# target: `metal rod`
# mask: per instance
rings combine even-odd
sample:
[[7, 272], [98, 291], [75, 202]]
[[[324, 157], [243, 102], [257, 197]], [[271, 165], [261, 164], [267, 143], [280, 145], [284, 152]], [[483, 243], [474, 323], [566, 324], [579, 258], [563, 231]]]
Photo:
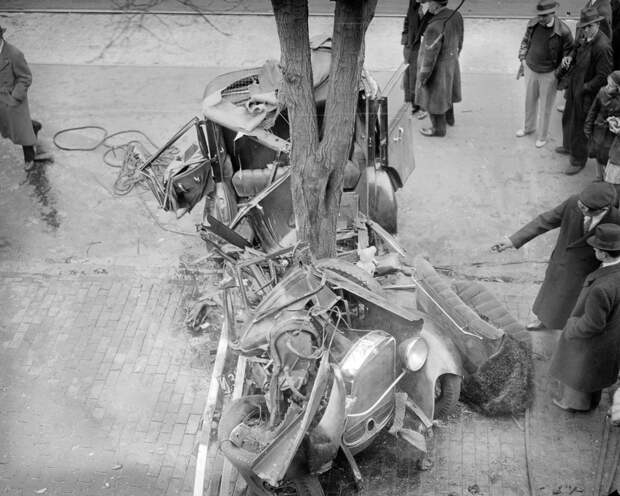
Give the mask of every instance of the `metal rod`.
[[368, 415], [387, 395], [398, 383], [404, 376], [407, 373], [404, 369], [399, 376], [395, 380], [386, 390], [372, 406], [365, 411], [353, 414], [348, 414], [346, 418], [354, 418]]

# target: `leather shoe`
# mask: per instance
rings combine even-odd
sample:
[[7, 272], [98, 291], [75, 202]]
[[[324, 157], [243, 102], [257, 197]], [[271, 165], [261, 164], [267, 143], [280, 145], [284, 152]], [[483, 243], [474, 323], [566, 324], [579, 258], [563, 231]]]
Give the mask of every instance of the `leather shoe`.
[[570, 164], [564, 171], [564, 174], [569, 175], [573, 175], [577, 174], [583, 170], [585, 166], [582, 166]]
[[570, 413], [582, 412], [586, 412], [590, 410], [584, 409], [585, 410], [580, 409], [576, 409], [568, 406], [563, 403], [561, 399], [560, 400], [556, 399], [552, 399], [552, 403], [559, 408], [566, 411]]
[[516, 137], [523, 137], [534, 133], [534, 130], [532, 130], [518, 129], [515, 134]]
[[565, 147], [561, 146], [555, 148], [555, 152], [559, 154], [565, 155], [569, 155], [571, 153]]
[[531, 331], [538, 330], [542, 330], [547, 328], [545, 326], [540, 320], [536, 319], [526, 324], [526, 329]]
[[42, 153], [37, 153], [34, 160], [37, 161], [54, 161], [54, 157], [52, 153], [50, 152], [40, 152]]
[[29, 161], [24, 163], [24, 170], [27, 172], [29, 172], [34, 169], [35, 165], [35, 162], [33, 161]]
[[428, 137], [441, 137], [445, 136], [445, 134], [441, 134], [437, 132], [434, 128], [421, 128], [420, 131], [421, 134]]
[[416, 116], [418, 120], [422, 120], [426, 118], [428, 116], [428, 112], [424, 110], [420, 110], [417, 114]]

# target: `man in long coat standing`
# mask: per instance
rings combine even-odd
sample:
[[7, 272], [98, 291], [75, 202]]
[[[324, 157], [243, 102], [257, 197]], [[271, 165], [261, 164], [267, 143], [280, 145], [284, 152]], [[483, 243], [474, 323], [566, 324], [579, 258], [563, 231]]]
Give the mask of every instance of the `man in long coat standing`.
[[553, 400], [555, 405], [565, 410], [586, 411], [595, 408], [600, 400], [601, 391], [616, 382], [619, 370], [618, 361], [620, 357], [620, 226], [613, 224], [600, 224], [587, 242], [594, 250], [595, 256], [601, 263], [601, 267], [597, 269], [586, 278], [573, 311], [565, 326], [552, 359], [550, 375], [560, 381], [562, 390], [559, 398]]
[[587, 139], [584, 133], [585, 120], [592, 103], [600, 88], [606, 84], [606, 78], [612, 70], [612, 51], [609, 38], [599, 28], [603, 17], [593, 7], [582, 10], [577, 27], [583, 30], [583, 35], [577, 39], [568, 85], [565, 95], [566, 99], [566, 106], [562, 117], [563, 145], [556, 148], [556, 153], [570, 155], [570, 163], [564, 174], [571, 175], [576, 174], [584, 168], [588, 157]]
[[0, 25], [0, 133], [3, 137], [9, 138], [14, 144], [22, 145], [26, 172], [34, 168], [35, 158], [36, 130], [40, 129], [40, 124], [31, 120], [28, 102], [27, 93], [32, 81], [32, 74], [22, 52], [14, 46], [5, 41], [3, 35], [5, 31]]
[[429, 11], [432, 15], [424, 32], [419, 55], [416, 88], [415, 103], [430, 114], [432, 128], [423, 128], [419, 131], [426, 136], [437, 136], [441, 137], [446, 135], [446, 124], [454, 125], [454, 117], [453, 104], [461, 101], [461, 87], [459, 57], [463, 44], [464, 33], [463, 18], [459, 12], [446, 8], [448, 0], [429, 0]]
[[404, 75], [403, 85], [404, 89], [404, 98], [406, 102], [410, 102], [412, 106], [412, 114], [416, 113], [420, 110], [419, 106], [415, 104], [415, 88], [417, 72], [417, 62], [422, 34], [431, 15], [428, 11], [424, 13], [420, 0], [410, 0], [402, 31], [401, 40], [403, 47], [403, 54], [404, 60], [408, 65]]
[[541, 214], [515, 233], [493, 246], [491, 250], [500, 252], [510, 248], [519, 248], [537, 236], [556, 228], [560, 229], [555, 247], [551, 255], [544, 280], [533, 306], [533, 312], [538, 318], [526, 326], [529, 330], [563, 328], [576, 302], [583, 283], [587, 275], [598, 267], [599, 262], [591, 248], [585, 241], [599, 223], [607, 223], [620, 224], [620, 212], [615, 208], [616, 192], [612, 184], [601, 182], [594, 182], [589, 185], [579, 194], [572, 196], [554, 208]]

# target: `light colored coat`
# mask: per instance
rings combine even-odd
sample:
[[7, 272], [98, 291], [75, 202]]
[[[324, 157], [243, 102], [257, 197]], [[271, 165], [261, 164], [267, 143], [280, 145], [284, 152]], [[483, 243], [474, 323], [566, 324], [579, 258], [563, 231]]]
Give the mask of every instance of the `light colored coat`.
[[32, 82], [32, 74], [22, 52], [12, 45], [5, 41], [0, 56], [0, 133], [3, 137], [11, 139], [15, 144], [27, 146], [35, 146], [36, 138], [32, 126], [27, 95], [28, 89]]

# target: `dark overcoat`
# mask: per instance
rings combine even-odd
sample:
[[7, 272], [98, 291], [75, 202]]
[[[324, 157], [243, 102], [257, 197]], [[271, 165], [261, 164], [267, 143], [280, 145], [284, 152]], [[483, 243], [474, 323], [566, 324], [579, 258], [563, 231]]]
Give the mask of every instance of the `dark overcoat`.
[[584, 128], [585, 136], [589, 136], [588, 145], [588, 156], [595, 158], [601, 165], [606, 165], [608, 160], [610, 148], [616, 136], [615, 134], [610, 131], [607, 118], [613, 116], [620, 117], [620, 91], [616, 88], [610, 92], [606, 86], [600, 89], [587, 115]]
[[587, 146], [587, 139], [584, 133], [584, 125], [587, 114], [600, 88], [606, 84], [606, 79], [612, 69], [612, 53], [609, 39], [600, 30], [590, 42], [581, 41], [576, 43], [577, 47], [574, 56], [574, 66], [571, 70], [566, 93], [566, 105], [562, 116], [563, 146], [570, 151], [571, 157], [577, 161], [576, 165], [584, 165], [588, 155]]
[[[593, 249], [586, 243], [587, 235], [584, 231], [583, 223], [584, 217], [577, 205], [578, 195], [573, 195], [556, 207], [538, 216], [509, 238], [517, 249], [535, 237], [556, 228], [560, 228], [557, 241], [549, 261], [544, 280], [533, 306], [533, 312], [548, 329], [562, 329], [573, 309], [586, 276], [601, 264], [594, 255]], [[612, 206], [600, 222], [620, 224], [620, 212]]]
[[612, 18], [612, 34], [611, 41], [612, 39], [613, 61], [613, 66], [614, 70], [620, 69], [620, 0], [611, 0]]
[[28, 103], [27, 92], [32, 80], [31, 72], [22, 52], [12, 45], [5, 41], [0, 56], [0, 133], [3, 137], [11, 139], [16, 144], [30, 146], [34, 145], [36, 140], [32, 125]]
[[430, 12], [422, 13], [420, 3], [416, 0], [410, 0], [406, 16], [404, 20], [403, 29], [401, 37], [401, 43], [405, 49], [406, 57], [405, 62], [409, 64], [404, 75], [403, 85], [404, 89], [405, 101], [410, 102], [415, 102], [415, 88], [417, 68], [417, 60], [419, 52], [421, 38], [427, 23], [431, 16]]
[[455, 102], [461, 102], [461, 82], [459, 60], [459, 55], [462, 48], [464, 35], [463, 19], [460, 13], [447, 8], [444, 8], [430, 18], [424, 32], [419, 53], [415, 103], [425, 110], [432, 114], [443, 114], [449, 110]]
[[576, 390], [589, 393], [599, 391], [615, 383], [618, 377], [620, 353], [620, 265], [616, 265], [599, 268], [587, 276], [575, 307], [564, 329], [553, 357], [550, 369], [550, 375]]

